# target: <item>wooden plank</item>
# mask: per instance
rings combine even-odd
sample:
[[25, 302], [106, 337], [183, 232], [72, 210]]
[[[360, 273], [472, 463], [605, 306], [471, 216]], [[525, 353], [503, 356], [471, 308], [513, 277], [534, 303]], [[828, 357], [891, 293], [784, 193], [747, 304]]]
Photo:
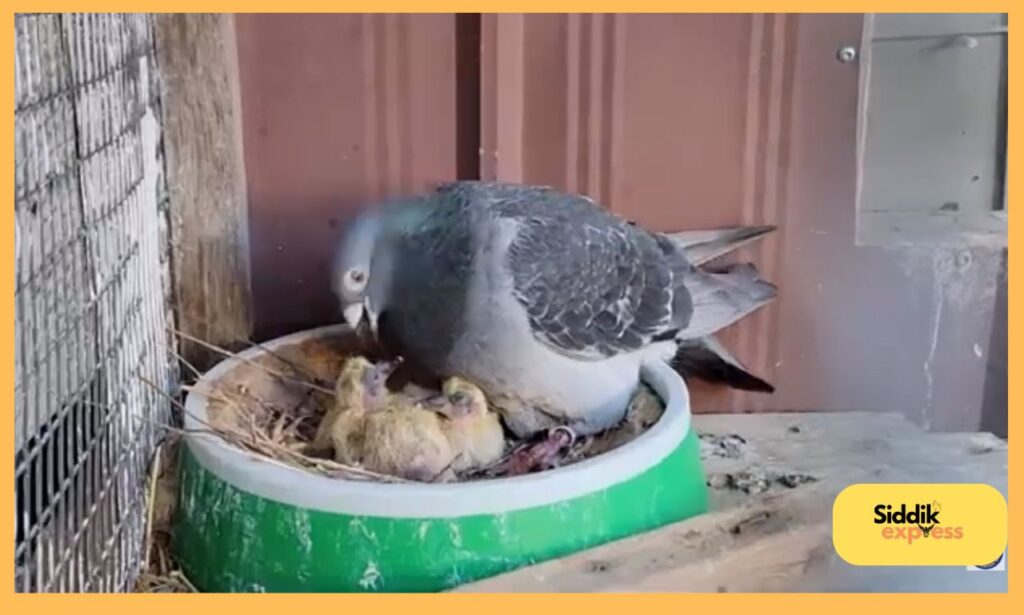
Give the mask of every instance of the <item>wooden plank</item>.
[[[238, 83], [238, 66], [233, 15], [213, 14], [163, 14], [156, 17], [158, 56], [163, 78], [162, 106], [164, 125], [164, 140], [170, 204], [172, 254], [179, 328], [190, 334], [225, 347], [249, 338], [252, 327], [250, 289], [247, 203], [241, 133], [241, 107]], [[195, 345], [183, 344], [183, 354], [203, 369], [216, 358]]]
[[1006, 14], [994, 13], [985, 14], [949, 13], [920, 14], [916, 13], [871, 14], [876, 23], [872, 40], [901, 39], [916, 37], [931, 37], [954, 36], [966, 33], [971, 34], [979, 34], [1005, 32], [1007, 23]]
[[[794, 414], [706, 415], [693, 417], [696, 430], [702, 435], [704, 463], [712, 488], [712, 510], [707, 514], [653, 531], [457, 588], [456, 592], [816, 591], [1005, 591], [1006, 575], [977, 575], [962, 569], [870, 570], [859, 569], [839, 560], [831, 545], [831, 506], [836, 495], [849, 484], [860, 482], [986, 482], [1006, 493], [1007, 449], [1005, 441], [985, 433], [925, 433], [900, 415], [863, 412]], [[763, 492], [743, 493], [736, 485], [757, 485], [757, 477], [765, 478]], [[771, 479], [780, 477], [811, 479], [804, 483], [794, 479], [792, 488]]]
[[[712, 570], [716, 561], [731, 559], [732, 555], [757, 550], [771, 551], [775, 546], [761, 546], [766, 537], [785, 542], [785, 537], [810, 524], [802, 520], [825, 518], [830, 501], [820, 487], [790, 493], [774, 494], [652, 532], [457, 588], [455, 592], [583, 592], [606, 591], [718, 591], [739, 579], [728, 582]], [[803, 551], [808, 553], [830, 542], [829, 533], [816, 528], [808, 534], [814, 538], [800, 543]], [[745, 580], [752, 583], [754, 575], [746, 574]], [[704, 569], [700, 575], [692, 576], [695, 569]], [[778, 564], [778, 558], [772, 557], [771, 567]]]

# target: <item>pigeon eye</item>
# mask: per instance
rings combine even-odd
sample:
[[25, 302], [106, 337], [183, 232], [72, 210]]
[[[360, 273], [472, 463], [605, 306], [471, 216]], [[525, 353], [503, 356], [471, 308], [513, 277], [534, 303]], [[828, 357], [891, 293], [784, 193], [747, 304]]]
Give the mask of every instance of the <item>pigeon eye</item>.
[[360, 270], [351, 270], [349, 273], [349, 277], [351, 281], [355, 284], [363, 284], [366, 279], [366, 273]]
[[468, 396], [464, 393], [460, 391], [456, 391], [449, 396], [450, 402], [456, 404], [463, 404], [468, 402]]

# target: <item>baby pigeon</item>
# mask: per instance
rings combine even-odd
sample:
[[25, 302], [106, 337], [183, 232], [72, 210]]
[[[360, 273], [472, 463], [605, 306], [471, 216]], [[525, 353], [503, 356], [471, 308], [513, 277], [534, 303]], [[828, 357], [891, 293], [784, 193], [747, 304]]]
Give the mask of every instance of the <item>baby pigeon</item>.
[[389, 395], [384, 407], [375, 410], [366, 415], [363, 452], [363, 467], [368, 470], [411, 480], [426, 482], [443, 482], [454, 478], [453, 464], [455, 455], [452, 447], [441, 426], [442, 419], [439, 415], [400, 395]]
[[452, 467], [456, 472], [480, 469], [497, 461], [501, 458], [505, 448], [505, 438], [503, 429], [497, 414], [489, 410], [486, 398], [482, 390], [471, 382], [458, 377], [452, 377], [445, 381], [440, 403], [434, 402], [427, 406], [444, 416], [441, 425], [455, 455]]
[[333, 449], [335, 459], [340, 463], [351, 465], [361, 465], [364, 452], [364, 438], [367, 414], [383, 404], [388, 394], [385, 385], [388, 375], [395, 369], [396, 363], [382, 363], [375, 365], [362, 356], [353, 356], [346, 359], [335, 385], [335, 403], [322, 420], [310, 448], [313, 452]]

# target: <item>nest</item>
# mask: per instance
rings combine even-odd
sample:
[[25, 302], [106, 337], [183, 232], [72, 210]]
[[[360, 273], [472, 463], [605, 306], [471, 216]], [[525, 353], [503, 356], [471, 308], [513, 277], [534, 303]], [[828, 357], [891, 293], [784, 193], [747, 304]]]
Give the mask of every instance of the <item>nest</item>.
[[[135, 591], [149, 593], [190, 593], [198, 591], [171, 555], [171, 520], [177, 503], [180, 435], [194, 433], [219, 438], [228, 444], [274, 462], [331, 478], [396, 483], [413, 482], [402, 478], [339, 463], [310, 449], [321, 420], [334, 404], [334, 386], [345, 360], [356, 352], [376, 361], [373, 350], [349, 334], [327, 336], [265, 351], [258, 359], [250, 360], [177, 331], [179, 335], [228, 357], [238, 358], [239, 364], [216, 381], [183, 388], [189, 392], [207, 397], [207, 416], [199, 429], [185, 430], [165, 425], [171, 436], [158, 448], [151, 463], [147, 502], [146, 567], [136, 580]], [[600, 455], [630, 442], [657, 422], [665, 409], [662, 400], [645, 384], [635, 394], [622, 423], [602, 433], [578, 439], [561, 455], [560, 465], [567, 465]], [[459, 481], [484, 480], [503, 476], [492, 466], [456, 476]], [[507, 454], [502, 463], [530, 444], [509, 438], [506, 443]], [[198, 380], [201, 373], [179, 357]], [[176, 399], [171, 401], [184, 412], [184, 408]], [[149, 383], [158, 393], [163, 391], [153, 383]]]
[[[206, 426], [201, 431], [220, 438], [232, 445], [275, 462], [327, 477], [384, 482], [412, 482], [407, 479], [337, 462], [321, 451], [314, 451], [311, 445], [320, 422], [334, 403], [334, 386], [346, 358], [355, 353], [363, 354], [372, 360], [378, 358], [350, 334], [336, 334], [266, 350], [259, 358], [251, 360], [241, 358], [238, 365], [213, 382], [206, 382], [190, 389], [193, 394], [200, 394], [208, 398]], [[644, 384], [634, 397], [628, 413], [620, 425], [603, 433], [578, 439], [560, 456], [559, 465], [571, 464], [603, 453], [627, 443], [645, 431], [659, 419], [664, 409], [662, 401]], [[502, 477], [501, 471], [495, 469], [499, 465], [463, 473], [454, 478], [459, 481], [477, 480]], [[509, 437], [505, 445], [510, 456], [523, 449], [527, 443]]]

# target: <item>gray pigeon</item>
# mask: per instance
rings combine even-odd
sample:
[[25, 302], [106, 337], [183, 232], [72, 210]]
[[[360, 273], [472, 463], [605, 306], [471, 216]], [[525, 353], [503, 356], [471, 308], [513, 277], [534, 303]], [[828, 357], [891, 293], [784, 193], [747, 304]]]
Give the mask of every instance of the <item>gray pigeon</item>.
[[377, 336], [407, 360], [441, 377], [459, 375], [479, 384], [512, 431], [522, 438], [557, 425], [567, 425], [581, 435], [600, 431], [620, 421], [638, 384], [641, 363], [650, 360], [674, 361], [681, 348], [703, 348], [711, 335], [775, 298], [776, 287], [760, 278], [752, 265], [737, 265], [715, 272], [696, 267], [686, 256], [700, 245], [648, 231], [617, 216], [587, 198], [544, 187], [488, 182], [444, 183], [427, 195], [392, 201], [358, 215], [345, 230], [336, 259], [333, 282], [346, 322], [357, 327], [365, 320]]

